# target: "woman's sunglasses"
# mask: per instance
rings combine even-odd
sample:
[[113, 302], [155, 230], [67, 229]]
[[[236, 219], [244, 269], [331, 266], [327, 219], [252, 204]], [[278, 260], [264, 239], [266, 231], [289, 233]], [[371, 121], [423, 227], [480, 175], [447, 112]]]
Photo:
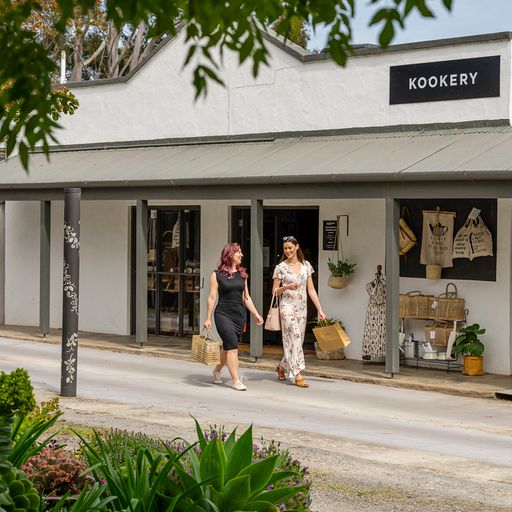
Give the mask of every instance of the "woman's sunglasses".
[[296, 238], [293, 236], [284, 236], [283, 238], [283, 242], [297, 242]]

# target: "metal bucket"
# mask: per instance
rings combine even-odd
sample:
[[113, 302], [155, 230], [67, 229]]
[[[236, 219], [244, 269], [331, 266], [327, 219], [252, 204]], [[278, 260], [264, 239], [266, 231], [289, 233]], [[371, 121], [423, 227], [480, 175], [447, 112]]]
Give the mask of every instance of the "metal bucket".
[[419, 355], [419, 350], [418, 341], [414, 340], [415, 339], [409, 340], [404, 341], [404, 354], [406, 358], [417, 358]]

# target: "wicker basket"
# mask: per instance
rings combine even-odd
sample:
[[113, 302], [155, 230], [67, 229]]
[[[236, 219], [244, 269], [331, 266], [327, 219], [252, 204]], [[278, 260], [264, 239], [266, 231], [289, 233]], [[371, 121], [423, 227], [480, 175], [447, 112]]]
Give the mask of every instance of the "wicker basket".
[[203, 332], [200, 334], [193, 335], [192, 340], [192, 356], [196, 361], [206, 365], [218, 365], [220, 362], [220, 350], [221, 344], [217, 341], [211, 338], [211, 332]]
[[427, 295], [422, 295], [420, 291], [412, 291], [405, 294], [400, 294], [400, 317], [405, 318], [427, 319], [430, 318], [430, 312], [429, 308], [431, 304], [431, 300], [435, 297]]
[[447, 347], [448, 341], [450, 334], [453, 330], [453, 325], [448, 323], [435, 323], [432, 325], [425, 325], [425, 341], [435, 346], [440, 346]]
[[465, 299], [457, 297], [457, 286], [453, 283], [448, 283], [444, 293], [430, 300], [429, 313], [428, 318], [433, 320], [454, 321], [461, 321], [465, 320]]

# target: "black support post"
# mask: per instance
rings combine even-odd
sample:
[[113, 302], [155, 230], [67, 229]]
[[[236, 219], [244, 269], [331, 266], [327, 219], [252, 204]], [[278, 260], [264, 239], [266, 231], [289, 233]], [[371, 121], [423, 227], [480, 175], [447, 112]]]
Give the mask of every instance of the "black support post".
[[61, 376], [61, 396], [70, 397], [76, 397], [77, 379], [78, 337], [79, 305], [79, 263], [80, 241], [80, 208], [81, 188], [69, 188], [64, 191], [64, 250], [63, 273], [63, 307], [62, 330], [62, 353]]

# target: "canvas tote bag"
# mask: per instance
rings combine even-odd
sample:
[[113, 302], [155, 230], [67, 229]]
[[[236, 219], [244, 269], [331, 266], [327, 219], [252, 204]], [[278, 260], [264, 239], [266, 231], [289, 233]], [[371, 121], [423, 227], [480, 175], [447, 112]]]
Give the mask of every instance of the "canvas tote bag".
[[443, 268], [453, 267], [452, 255], [453, 241], [453, 232], [455, 212], [440, 211], [438, 207], [436, 210], [423, 210], [423, 224], [420, 263], [424, 265], [438, 265]]
[[485, 256], [493, 256], [493, 242], [492, 235], [480, 216], [480, 210], [475, 208], [469, 215], [463, 227], [459, 230], [455, 236], [453, 246], [453, 258], [467, 258], [471, 261], [475, 258]]
[[271, 331], [281, 331], [281, 320], [280, 315], [279, 300], [275, 291], [272, 296], [270, 307], [265, 323], [265, 329]]

